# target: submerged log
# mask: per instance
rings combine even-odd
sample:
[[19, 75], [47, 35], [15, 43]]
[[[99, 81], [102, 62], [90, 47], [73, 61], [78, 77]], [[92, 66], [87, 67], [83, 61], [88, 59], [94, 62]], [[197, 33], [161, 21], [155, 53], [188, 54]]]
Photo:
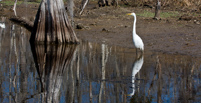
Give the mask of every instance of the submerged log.
[[67, 13], [66, 13], [64, 5], [63, 0], [42, 0], [37, 13], [36, 16], [32, 33], [30, 40], [31, 42], [35, 42], [37, 43], [41, 42], [46, 44], [53, 43], [78, 43], [79, 41], [71, 25], [68, 20]]

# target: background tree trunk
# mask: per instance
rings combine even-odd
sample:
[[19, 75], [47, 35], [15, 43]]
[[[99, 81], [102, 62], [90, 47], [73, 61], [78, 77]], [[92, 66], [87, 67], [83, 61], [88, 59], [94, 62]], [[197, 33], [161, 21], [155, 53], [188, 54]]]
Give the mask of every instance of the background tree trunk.
[[68, 20], [67, 13], [66, 13], [64, 5], [63, 0], [42, 0], [35, 18], [34, 26], [31, 37], [30, 41], [32, 42], [36, 42], [47, 43], [47, 44], [52, 43], [75, 43], [79, 42], [74, 31], [71, 26], [71, 25]]
[[161, 4], [160, 0], [156, 0], [156, 6], [154, 19], [159, 20], [160, 18], [160, 14]]
[[15, 2], [13, 8], [13, 10], [16, 17], [17, 15], [16, 10], [17, 0], [15, 0]]
[[74, 0], [67, 0], [67, 9], [70, 16], [70, 18], [71, 20], [70, 19], [72, 27], [74, 27]]

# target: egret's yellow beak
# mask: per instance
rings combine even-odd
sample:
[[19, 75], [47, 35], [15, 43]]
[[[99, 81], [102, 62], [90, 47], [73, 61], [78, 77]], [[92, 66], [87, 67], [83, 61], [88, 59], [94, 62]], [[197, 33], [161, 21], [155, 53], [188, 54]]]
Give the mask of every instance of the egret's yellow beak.
[[131, 15], [133, 13], [128, 13], [125, 15]]

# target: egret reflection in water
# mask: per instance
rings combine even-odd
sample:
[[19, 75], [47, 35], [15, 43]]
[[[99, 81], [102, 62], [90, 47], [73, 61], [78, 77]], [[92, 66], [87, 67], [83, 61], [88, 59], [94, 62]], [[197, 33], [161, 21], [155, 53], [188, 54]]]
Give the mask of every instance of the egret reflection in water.
[[135, 85], [135, 77], [138, 72], [139, 72], [143, 65], [144, 59], [142, 54], [139, 58], [138, 57], [134, 63], [132, 73], [132, 91], [133, 89], [132, 93], [129, 94], [129, 96], [133, 96], [135, 93], [135, 88], [136, 90]]

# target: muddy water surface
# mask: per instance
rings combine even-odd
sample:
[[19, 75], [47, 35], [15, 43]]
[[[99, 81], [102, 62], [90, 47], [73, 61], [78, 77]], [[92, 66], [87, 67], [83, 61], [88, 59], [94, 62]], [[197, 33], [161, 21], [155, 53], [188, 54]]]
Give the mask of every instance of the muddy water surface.
[[183, 55], [175, 55], [145, 51], [145, 54], [137, 57], [134, 48], [124, 48], [116, 46], [110, 46], [106, 44], [101, 44], [83, 41], [78, 45], [30, 45], [29, 40], [30, 33], [21, 27], [14, 24], [6, 20], [6, 28], [0, 28], [0, 102], [4, 103], [7, 102], [43, 102], [66, 103], [74, 102], [79, 103], [88, 103], [90, 102], [95, 103], [99, 102], [106, 103], [145, 102], [153, 102], [151, 103], [160, 102], [197, 102], [201, 101], [201, 57], [194, 57]]

